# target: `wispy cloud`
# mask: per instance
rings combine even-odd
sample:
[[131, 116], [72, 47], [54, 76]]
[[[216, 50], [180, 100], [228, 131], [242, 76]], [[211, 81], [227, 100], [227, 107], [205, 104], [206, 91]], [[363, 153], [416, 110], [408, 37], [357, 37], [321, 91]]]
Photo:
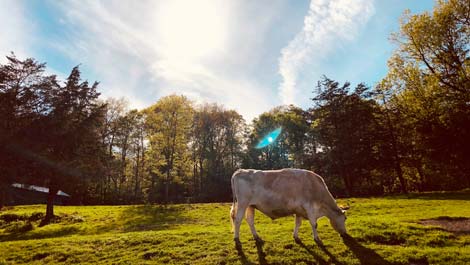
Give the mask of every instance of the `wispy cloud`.
[[352, 40], [368, 20], [374, 12], [373, 0], [311, 0], [308, 12], [304, 19], [304, 24], [302, 29], [289, 43], [286, 47], [282, 49], [279, 61], [279, 72], [282, 76], [282, 80], [278, 90], [279, 96], [283, 104], [299, 103], [297, 87], [298, 78], [305, 66], [314, 61], [319, 61], [332, 52], [341, 42]]
[[0, 30], [1, 34], [0, 41], [0, 62], [4, 62], [4, 56], [13, 51], [17, 56], [22, 57], [29, 56], [27, 44], [28, 37], [32, 31], [31, 28], [31, 23], [28, 23], [25, 18], [25, 12], [23, 4], [21, 1], [11, 0], [0, 1], [0, 19], [1, 17]]
[[[248, 120], [273, 106], [273, 99], [266, 97], [270, 89], [262, 85], [246, 71], [255, 67], [263, 44], [256, 41], [266, 33], [270, 25], [270, 18], [275, 15], [279, 0], [272, 1], [272, 8], [263, 10], [249, 1], [233, 2], [211, 0], [193, 1], [174, 0], [172, 1], [147, 1], [131, 2], [101, 1], [75, 1], [55, 3], [64, 14], [61, 20], [65, 27], [69, 28], [66, 38], [54, 44], [56, 48], [78, 63], [82, 63], [83, 68], [89, 68], [101, 81], [101, 88], [104, 96], [127, 97], [133, 107], [141, 108], [150, 105], [162, 96], [173, 93], [186, 95], [198, 102], [204, 101], [221, 103], [240, 112]], [[238, 19], [245, 11], [246, 5], [258, 12], [259, 16], [253, 16], [250, 21], [242, 21]]]

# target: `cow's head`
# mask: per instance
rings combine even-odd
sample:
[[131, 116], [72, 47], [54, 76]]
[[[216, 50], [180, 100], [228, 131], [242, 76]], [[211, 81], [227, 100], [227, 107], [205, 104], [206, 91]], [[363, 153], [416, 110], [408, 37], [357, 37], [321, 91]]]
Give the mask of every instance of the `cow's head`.
[[330, 222], [333, 228], [342, 236], [346, 235], [347, 233], [345, 225], [345, 222], [347, 218], [346, 215], [346, 210], [344, 210], [340, 208], [336, 209], [330, 218]]

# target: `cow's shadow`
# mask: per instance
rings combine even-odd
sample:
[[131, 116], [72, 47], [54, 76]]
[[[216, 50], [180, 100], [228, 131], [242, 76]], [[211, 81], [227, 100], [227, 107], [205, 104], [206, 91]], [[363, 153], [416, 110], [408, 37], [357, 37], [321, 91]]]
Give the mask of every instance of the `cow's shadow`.
[[[235, 246], [239, 256], [241, 264], [248, 265], [258, 264], [265, 265], [269, 264], [266, 258], [266, 254], [263, 249], [264, 241], [260, 240], [255, 240], [255, 245], [257, 250], [258, 260], [256, 263], [249, 261], [244, 253], [242, 245], [239, 241], [235, 241]], [[308, 247], [301, 241], [299, 240], [295, 242], [305, 249], [314, 259], [316, 264], [337, 264], [341, 265], [341, 263], [333, 256], [326, 250], [327, 255], [329, 253], [330, 261], [327, 261]], [[308, 264], [312, 261], [307, 261]]]
[[264, 241], [260, 239], [259, 240], [255, 240], [256, 247], [257, 249], [258, 259], [258, 263], [261, 264], [265, 265], [268, 264], [266, 260], [266, 255], [263, 249]]
[[295, 242], [300, 246], [306, 250], [319, 264], [334, 264], [341, 265], [344, 263], [339, 262], [327, 249], [322, 246], [320, 246], [320, 250], [321, 249], [329, 256], [330, 260], [331, 261], [327, 261], [322, 257], [313, 251], [312, 251], [311, 247], [308, 246], [303, 243], [300, 239], [296, 239]]
[[250, 262], [247, 258], [243, 250], [242, 245], [240, 241], [236, 240], [235, 243], [235, 247], [237, 251], [238, 255], [240, 259], [241, 264], [246, 265], [251, 265], [255, 263]]
[[243, 250], [242, 245], [240, 241], [235, 241], [235, 246], [237, 251], [240, 258], [241, 263], [244, 265], [248, 265], [259, 264], [266, 265], [270, 264], [266, 261], [266, 255], [263, 249], [264, 241], [260, 240], [255, 240], [255, 244], [257, 249], [258, 259], [258, 263], [254, 263], [248, 260]]
[[[369, 264], [392, 265], [392, 264], [379, 255], [373, 250], [366, 247], [357, 242], [353, 237], [347, 235], [342, 238], [344, 243], [360, 261], [360, 264]], [[255, 243], [257, 249], [258, 259], [257, 263], [252, 262], [248, 260], [243, 250], [242, 245], [239, 241], [235, 241], [235, 246], [239, 256], [240, 260], [243, 265], [247, 265], [260, 264], [265, 265], [269, 264], [266, 259], [266, 254], [263, 249], [264, 242], [260, 240], [256, 240]], [[307, 246], [300, 240], [294, 241], [300, 246], [306, 250], [314, 259], [318, 264], [332, 264], [341, 265], [345, 264], [337, 259], [325, 246], [321, 245], [318, 246], [320, 250], [324, 252], [329, 258], [329, 260], [326, 260], [321, 256], [313, 251], [311, 246]]]
[[389, 262], [379, 255], [373, 250], [366, 247], [357, 242], [357, 240], [352, 237], [348, 235], [344, 236], [343, 237], [343, 241], [346, 246], [350, 249], [359, 260], [361, 264], [374, 264], [387, 265], [391, 265], [393, 264]]
[[[360, 264], [368, 264], [389, 265], [393, 265], [384, 259], [373, 250], [363, 246], [356, 241], [353, 237], [347, 235], [342, 238], [344, 243], [352, 252], [359, 260]], [[312, 255], [315, 260], [320, 264], [335, 264], [340, 265], [345, 264], [337, 259], [326, 247], [322, 245], [318, 245], [319, 249], [323, 251], [330, 259], [327, 261], [313, 251], [300, 240], [296, 240], [296, 243], [305, 249], [308, 253]]]

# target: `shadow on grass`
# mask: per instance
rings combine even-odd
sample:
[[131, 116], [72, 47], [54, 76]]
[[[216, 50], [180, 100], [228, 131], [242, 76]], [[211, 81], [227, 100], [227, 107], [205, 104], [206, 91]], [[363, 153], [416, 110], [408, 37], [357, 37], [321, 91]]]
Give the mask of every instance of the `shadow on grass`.
[[9, 213], [0, 215], [0, 220], [3, 221], [3, 226], [4, 230], [0, 234], [0, 242], [9, 241], [21, 240], [38, 239], [58, 237], [67, 236], [67, 235], [76, 234], [80, 229], [71, 222], [61, 223], [61, 221], [67, 221], [66, 216], [55, 216], [47, 221], [44, 220], [44, 214], [40, 212], [34, 212], [30, 215], [25, 215], [27, 214], [20, 215], [13, 213]]
[[265, 265], [267, 265], [268, 264], [266, 260], [266, 254], [263, 249], [264, 241], [263, 242], [260, 238], [259, 240], [255, 240], [256, 248], [257, 248], [258, 260], [258, 264]]
[[66, 227], [61, 227], [57, 229], [44, 230], [40, 231], [19, 232], [4, 234], [0, 234], [0, 242], [11, 241], [21, 240], [38, 239], [50, 238], [61, 237], [70, 235], [75, 234], [79, 232], [79, 228], [75, 226], [64, 226]]
[[315, 260], [319, 264], [334, 264], [341, 265], [344, 263], [339, 262], [331, 253], [322, 246], [319, 247], [330, 257], [330, 261], [329, 262], [324, 259], [319, 255], [312, 250], [311, 248], [312, 248], [315, 246], [309, 247], [303, 243], [300, 239], [298, 239], [294, 241], [296, 242], [296, 243], [307, 251]]
[[[154, 230], [160, 230], [167, 229], [186, 222], [187, 218], [182, 216], [182, 213], [186, 210], [184, 205], [173, 205], [169, 206], [163, 205], [140, 205], [138, 206], [130, 206], [124, 210], [119, 218], [119, 222], [122, 224], [122, 231], [125, 232], [141, 231]], [[106, 231], [106, 226], [102, 228]]]
[[[15, 231], [8, 231], [0, 232], [0, 242], [18, 240], [41, 239], [67, 236], [75, 234], [79, 234], [83, 235], [87, 234], [101, 234], [109, 232], [129, 232], [136, 231], [159, 230], [167, 229], [188, 221], [182, 214], [186, 209], [184, 205], [174, 205], [170, 206], [158, 205], [141, 205], [137, 206], [129, 206], [124, 209], [119, 217], [115, 219], [103, 220], [81, 220], [77, 222], [70, 220], [69, 216], [57, 217], [57, 220], [47, 225], [40, 224], [26, 231], [22, 231], [21, 227], [15, 229]], [[16, 219], [11, 222], [25, 222], [21, 220], [18, 221]]]
[[235, 247], [237, 251], [240, 261], [243, 265], [250, 265], [257, 264], [266, 265], [270, 264], [266, 261], [266, 254], [263, 249], [264, 241], [260, 240], [255, 240], [255, 244], [257, 249], [258, 261], [258, 263], [254, 263], [248, 260], [243, 250], [241, 242], [237, 239], [235, 242]]
[[[308, 264], [318, 264], [325, 265], [329, 264], [344, 265], [344, 264], [336, 259], [324, 246], [320, 246], [320, 249], [329, 257], [329, 261], [326, 260], [318, 254], [313, 251], [314, 246], [308, 246], [304, 244], [301, 240], [294, 241], [300, 246], [306, 250], [313, 258], [314, 262], [310, 260], [300, 260]], [[235, 241], [235, 247], [238, 253], [240, 260], [241, 264], [246, 265], [251, 265], [256, 264], [267, 265], [269, 264], [266, 259], [266, 254], [263, 249], [264, 242], [260, 240], [256, 240], [255, 242], [257, 250], [258, 258], [258, 262], [256, 263], [249, 261], [244, 253], [242, 245], [240, 241]], [[366, 262], [361, 264], [370, 264]], [[386, 265], [389, 263], [381, 263]]]
[[246, 265], [252, 265], [256, 264], [248, 260], [243, 250], [241, 242], [238, 240], [236, 240], [235, 243], [235, 247], [237, 251], [237, 253], [240, 259], [241, 264]]
[[402, 199], [410, 199], [433, 200], [470, 200], [470, 189], [466, 189], [466, 190], [459, 191], [445, 192], [429, 192], [415, 193], [411, 193], [404, 195], [385, 196], [383, 199], [389, 199], [393, 200]]
[[366, 247], [365, 247], [357, 242], [354, 238], [348, 235], [344, 236], [343, 237], [343, 241], [346, 246], [350, 249], [359, 260], [361, 264], [368, 264], [387, 265], [391, 265], [393, 264], [389, 262], [384, 259], [373, 250]]

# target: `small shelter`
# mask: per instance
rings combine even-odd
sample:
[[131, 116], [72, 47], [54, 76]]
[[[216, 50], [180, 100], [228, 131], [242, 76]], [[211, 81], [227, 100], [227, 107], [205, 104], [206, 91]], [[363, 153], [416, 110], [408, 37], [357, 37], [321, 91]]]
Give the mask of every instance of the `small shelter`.
[[[47, 197], [49, 192], [49, 188], [33, 185], [24, 184], [18, 183], [13, 183], [10, 188], [7, 192], [7, 205], [18, 205], [41, 204], [47, 204]], [[56, 195], [54, 200], [54, 204], [59, 205], [65, 205], [69, 200], [71, 196], [64, 192], [59, 190]]]

